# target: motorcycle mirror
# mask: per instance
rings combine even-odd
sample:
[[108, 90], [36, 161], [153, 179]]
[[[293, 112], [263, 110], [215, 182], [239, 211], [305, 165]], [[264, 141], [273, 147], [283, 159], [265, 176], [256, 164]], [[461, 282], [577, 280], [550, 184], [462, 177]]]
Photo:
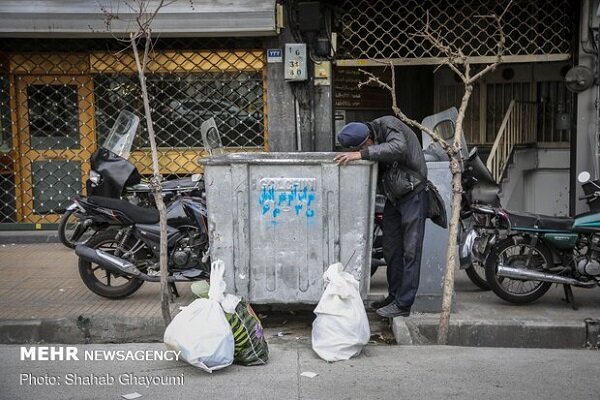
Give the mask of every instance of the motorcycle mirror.
[[578, 179], [579, 183], [583, 184], [588, 182], [589, 181], [591, 177], [589, 172], [587, 171], [583, 171], [578, 175]]
[[469, 159], [475, 156], [476, 155], [478, 150], [476, 146], [472, 148], [469, 153], [468, 157]]

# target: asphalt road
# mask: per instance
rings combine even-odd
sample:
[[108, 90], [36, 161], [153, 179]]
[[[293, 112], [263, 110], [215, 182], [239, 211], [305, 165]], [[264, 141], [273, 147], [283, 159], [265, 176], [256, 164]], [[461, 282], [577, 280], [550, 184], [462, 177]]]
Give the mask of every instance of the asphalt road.
[[[571, 350], [476, 348], [433, 346], [402, 346], [368, 345], [359, 357], [344, 362], [327, 363], [316, 356], [307, 343], [286, 341], [270, 343], [270, 362], [264, 366], [250, 367], [234, 366], [209, 374], [184, 363], [175, 361], [123, 361], [83, 360], [83, 355], [89, 350], [112, 351], [164, 350], [163, 344], [76, 345], [79, 361], [43, 361], [21, 360], [21, 346], [0, 346], [0, 399], [121, 399], [123, 394], [140, 393], [143, 399], [279, 399], [449, 399], [600, 399], [600, 352], [593, 350]], [[317, 373], [315, 378], [301, 376], [306, 371]], [[139, 385], [130, 385], [135, 379]]]

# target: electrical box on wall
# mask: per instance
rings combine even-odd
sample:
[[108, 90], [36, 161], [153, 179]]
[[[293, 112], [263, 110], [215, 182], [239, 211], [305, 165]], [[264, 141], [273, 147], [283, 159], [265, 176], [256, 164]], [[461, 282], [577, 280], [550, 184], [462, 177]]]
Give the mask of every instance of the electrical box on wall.
[[327, 86], [331, 85], [331, 63], [328, 61], [323, 61], [314, 64], [314, 85], [319, 86]]
[[285, 55], [284, 53], [285, 61], [284, 63], [285, 67], [284, 76], [285, 80], [296, 81], [303, 81], [308, 79], [307, 72], [307, 51], [306, 44], [302, 43], [289, 43], [285, 45]]

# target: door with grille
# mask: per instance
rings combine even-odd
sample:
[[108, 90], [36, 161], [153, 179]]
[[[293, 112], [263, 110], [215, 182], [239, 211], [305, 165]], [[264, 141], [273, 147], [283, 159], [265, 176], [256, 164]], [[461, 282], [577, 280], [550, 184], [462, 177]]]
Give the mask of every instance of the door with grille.
[[91, 77], [84, 75], [69, 76], [63, 75], [15, 76], [14, 88], [16, 93], [13, 114], [17, 116], [17, 132], [15, 145], [19, 153], [16, 178], [16, 195], [17, 221], [33, 223], [44, 222], [58, 222], [59, 213], [63, 213], [71, 197], [82, 190], [84, 181], [89, 174], [89, 158], [95, 147], [95, 132], [93, 91]]

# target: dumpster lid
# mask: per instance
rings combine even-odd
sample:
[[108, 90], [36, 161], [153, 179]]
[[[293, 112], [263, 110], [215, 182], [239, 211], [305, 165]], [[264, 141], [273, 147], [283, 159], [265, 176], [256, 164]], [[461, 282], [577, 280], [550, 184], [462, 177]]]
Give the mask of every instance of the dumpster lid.
[[[254, 164], [317, 164], [328, 163], [335, 164], [334, 157], [340, 153], [330, 152], [242, 152], [238, 153], [231, 153], [200, 159], [199, 162], [204, 165], [225, 165], [237, 163]], [[356, 165], [373, 164], [373, 161], [363, 160], [358, 160], [351, 163]]]

